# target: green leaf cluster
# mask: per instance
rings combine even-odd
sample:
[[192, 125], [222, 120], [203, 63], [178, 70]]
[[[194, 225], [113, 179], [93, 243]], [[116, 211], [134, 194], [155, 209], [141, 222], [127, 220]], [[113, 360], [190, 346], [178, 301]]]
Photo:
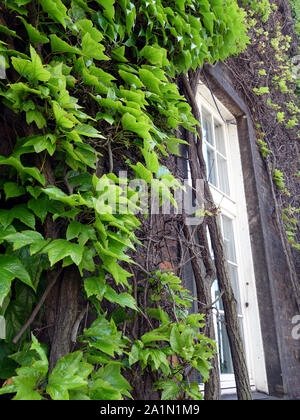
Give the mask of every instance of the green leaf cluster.
[[[149, 274], [148, 281], [151, 287], [151, 308], [140, 308], [133, 295], [132, 274], [126, 266], [133, 263], [137, 245], [142, 245], [135, 235], [141, 223], [137, 215], [143, 204], [136, 191], [128, 186], [128, 181], [140, 179], [160, 192], [160, 205], [169, 199], [175, 207], [173, 192], [180, 185], [161, 162], [170, 154], [179, 155], [182, 141], [176, 138], [176, 131], [180, 126], [195, 133], [198, 122], [194, 119], [189, 105], [178, 90], [176, 79], [181, 73], [202, 66], [204, 62], [215, 63], [243, 50], [249, 42], [244, 22], [245, 14], [234, 0], [155, 0], [85, 1], [77, 0], [6, 0], [3, 5], [7, 22], [0, 25], [0, 54], [4, 59], [7, 76], [0, 84], [1, 107], [16, 118], [15, 137], [11, 152], [0, 156], [1, 183], [0, 236], [0, 315], [6, 318], [8, 332], [2, 358], [8, 359], [11, 351], [12, 384], [0, 390], [0, 394], [15, 393], [15, 399], [119, 399], [130, 396], [130, 386], [121, 373], [137, 362], [142, 371], [148, 366], [159, 374], [158, 389], [162, 389], [163, 399], [182, 393], [191, 398], [202, 398], [194, 385], [172, 383], [172, 379], [188, 365], [194, 366], [204, 378], [208, 377], [213, 344], [197, 331], [201, 326], [200, 318], [187, 315], [186, 310], [191, 304], [191, 296], [182, 286], [180, 280], [170, 272]], [[61, 359], [50, 374], [45, 348], [32, 336], [28, 345], [28, 335], [23, 335], [18, 353], [11, 340], [25, 322], [25, 317], [39, 300], [45, 289], [45, 279], [48, 271], [75, 265], [81, 274], [83, 298], [89, 301], [96, 318], [92, 325], [87, 326], [77, 342], [79, 349]], [[122, 334], [125, 320], [128, 324], [140, 316], [151, 317], [162, 324], [134, 342]], [[117, 148], [129, 151], [120, 156], [120, 164], [129, 170], [128, 179], [118, 178], [111, 169], [105, 171], [100, 164]], [[176, 322], [172, 322], [159, 306], [163, 298], [169, 299]], [[45, 233], [52, 222], [60, 234], [54, 237]], [[177, 356], [176, 367], [170, 363], [170, 356]], [[112, 313], [106, 312], [107, 304], [115, 308]], [[0, 379], [8, 374], [0, 370]]]

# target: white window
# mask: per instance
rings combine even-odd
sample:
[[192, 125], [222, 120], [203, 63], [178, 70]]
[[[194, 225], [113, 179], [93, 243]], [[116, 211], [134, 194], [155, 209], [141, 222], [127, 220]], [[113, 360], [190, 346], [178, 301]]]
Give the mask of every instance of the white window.
[[[233, 289], [238, 305], [238, 315], [245, 346], [249, 372], [252, 384], [260, 391], [268, 392], [267, 385], [262, 341], [254, 275], [249, 229], [238, 139], [237, 129], [236, 125], [227, 124], [223, 121], [234, 120], [233, 115], [217, 100], [218, 109], [212, 99], [210, 91], [203, 84], [198, 90], [198, 102], [201, 114], [201, 121], [203, 137], [203, 152], [207, 167], [207, 174], [215, 204], [220, 208], [219, 219], [223, 237], [229, 273]], [[219, 357], [222, 387], [227, 389], [235, 385], [229, 341], [227, 336], [223, 305], [220, 299], [216, 305], [217, 309], [215, 316], [215, 326]], [[216, 279], [212, 289], [212, 298], [214, 302], [220, 293]]]
[[228, 169], [226, 153], [225, 136], [225, 131], [224, 124], [221, 123], [215, 118], [202, 106], [202, 131], [203, 135], [204, 157], [206, 162], [209, 182], [225, 194], [230, 196], [230, 189], [228, 175]]
[[[238, 314], [242, 335], [244, 338], [244, 322], [242, 309], [241, 298], [239, 283], [239, 277], [236, 252], [235, 238], [233, 228], [233, 220], [222, 214], [219, 219], [222, 231], [230, 279], [234, 294], [237, 301]], [[226, 330], [225, 315], [221, 298], [216, 305], [218, 311], [215, 317], [215, 328], [217, 331], [217, 339], [219, 354], [220, 371], [222, 375], [223, 384], [231, 382], [234, 387], [234, 379], [233, 374], [234, 374], [229, 342]], [[217, 280], [213, 283], [213, 301], [216, 301], [220, 297], [220, 292]]]

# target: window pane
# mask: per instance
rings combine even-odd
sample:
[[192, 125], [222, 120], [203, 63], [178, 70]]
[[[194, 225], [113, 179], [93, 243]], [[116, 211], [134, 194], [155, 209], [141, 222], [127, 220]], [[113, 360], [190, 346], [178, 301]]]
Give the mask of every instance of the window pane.
[[222, 374], [232, 374], [234, 373], [231, 354], [229, 342], [228, 337], [226, 330], [226, 327], [224, 315], [220, 315], [219, 317], [218, 324], [218, 335], [219, 351], [220, 365], [220, 369]]
[[202, 127], [203, 139], [212, 145], [214, 145], [213, 133], [212, 128], [211, 116], [204, 110], [203, 111], [203, 115], [202, 120], [203, 122]]
[[237, 267], [229, 263], [228, 265], [229, 275], [231, 282], [233, 290], [234, 295], [237, 301], [238, 307], [238, 314], [241, 315], [242, 313], [241, 306], [241, 302], [239, 289], [238, 278], [238, 272]]
[[[217, 323], [218, 331], [218, 338], [219, 354], [220, 366], [221, 374], [232, 374], [234, 373], [231, 353], [229, 341], [226, 329], [226, 324], [224, 314], [219, 314]], [[243, 319], [240, 316], [238, 320], [239, 321], [239, 325], [242, 339], [245, 344], [244, 337]]]
[[210, 228], [206, 227], [206, 231], [208, 244], [210, 253], [212, 259], [214, 259], [214, 254], [212, 246], [210, 234], [209, 229]]
[[229, 181], [228, 177], [227, 162], [222, 156], [217, 153], [218, 170], [219, 176], [219, 187], [221, 191], [228, 195], [230, 195]]
[[[213, 301], [216, 301], [220, 296], [220, 291], [218, 283], [218, 280], [215, 280], [213, 284]], [[217, 301], [215, 305], [218, 310], [220, 311], [224, 311], [223, 303], [221, 297], [221, 299]]]
[[208, 145], [204, 142], [204, 156], [206, 163], [207, 167], [207, 171], [208, 181], [212, 184], [216, 186], [217, 186], [216, 167], [215, 157], [215, 153], [213, 149]]
[[233, 224], [232, 220], [227, 217], [223, 215], [222, 214], [223, 230], [223, 235], [224, 239], [225, 251], [227, 259], [231, 261], [232, 262], [236, 263], [236, 254], [234, 236], [233, 228]]
[[226, 156], [225, 144], [224, 133], [223, 125], [222, 125], [215, 120], [214, 119], [215, 136], [216, 140], [216, 144], [217, 150], [225, 156]]
[[[234, 295], [237, 301], [238, 307], [238, 315], [242, 317], [241, 302], [239, 289], [238, 278], [238, 274], [237, 267], [229, 263], [228, 265], [229, 275]], [[215, 280], [212, 287], [213, 297], [213, 301], [216, 301], [220, 296], [220, 291], [218, 283], [218, 280]], [[224, 308], [222, 298], [215, 303], [215, 307], [220, 311], [224, 311]]]

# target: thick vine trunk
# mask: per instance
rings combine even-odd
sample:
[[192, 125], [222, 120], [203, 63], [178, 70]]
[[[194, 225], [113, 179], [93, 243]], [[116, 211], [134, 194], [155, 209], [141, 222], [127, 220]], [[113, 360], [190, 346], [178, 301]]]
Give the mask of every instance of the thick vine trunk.
[[[243, 400], [252, 400], [250, 383], [242, 337], [238, 320], [237, 303], [233, 291], [227, 267], [227, 263], [221, 231], [218, 224], [217, 217], [206, 217], [212, 245], [220, 292], [223, 293], [222, 299], [225, 313], [226, 328], [230, 345], [235, 376], [238, 399]], [[214, 204], [212, 196], [207, 179], [206, 165], [203, 154], [202, 147], [202, 135], [201, 128], [197, 127], [198, 137], [191, 133], [187, 133], [187, 139], [189, 143], [189, 161], [193, 180], [202, 179], [204, 182], [204, 198], [206, 205], [206, 209], [212, 212], [217, 210]], [[198, 72], [189, 72], [189, 80], [184, 74], [182, 77], [183, 88], [187, 99], [191, 106], [195, 119], [200, 122], [200, 114], [196, 99], [196, 95], [199, 78], [199, 69]]]
[[[50, 358], [49, 363], [50, 371], [52, 371], [58, 360], [62, 357], [71, 352], [72, 348], [71, 337], [74, 324], [78, 315], [78, 302], [81, 276], [76, 266], [73, 265], [64, 269], [58, 277], [56, 282], [52, 285], [46, 300], [46, 308], [45, 315], [50, 345]], [[37, 165], [41, 170], [45, 178], [47, 186], [54, 186], [56, 183], [55, 175], [49, 157], [45, 156], [38, 156], [36, 161]], [[45, 220], [44, 227], [45, 238], [50, 238], [52, 241], [58, 239], [60, 235], [59, 225], [52, 218], [49, 214]], [[47, 280], [47, 286], [51, 285], [53, 273], [48, 271]]]
[[78, 299], [80, 287], [80, 276], [77, 267], [72, 266], [66, 269], [65, 269], [61, 280], [58, 284], [59, 293], [54, 295], [56, 300], [53, 303], [56, 307], [55, 325], [51, 339], [50, 364], [50, 370], [51, 372], [59, 359], [72, 351], [72, 332], [78, 313]]
[[[202, 271], [199, 252], [199, 248], [196, 246], [194, 233], [190, 226], [184, 225], [184, 233], [189, 245], [189, 250], [191, 261], [197, 292], [198, 307], [199, 313], [204, 313], [206, 324], [205, 329], [203, 333], [212, 340], [215, 340], [215, 333], [212, 312], [211, 286], [212, 282], [211, 277], [203, 276]], [[221, 396], [220, 376], [219, 367], [218, 355], [215, 353], [213, 359], [211, 360], [212, 368], [209, 379], [205, 384], [205, 392], [204, 394], [205, 400], [219, 400]]]

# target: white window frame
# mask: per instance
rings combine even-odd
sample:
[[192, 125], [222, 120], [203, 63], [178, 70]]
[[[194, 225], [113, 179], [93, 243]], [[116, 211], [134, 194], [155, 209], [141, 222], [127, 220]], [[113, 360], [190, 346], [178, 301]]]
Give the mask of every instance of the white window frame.
[[[265, 363], [259, 314], [252, 256], [244, 187], [237, 129], [236, 125], [225, 124], [219, 114], [219, 110], [226, 121], [230, 121], [234, 120], [234, 116], [215, 98], [219, 109], [217, 109], [209, 90], [205, 85], [200, 85], [198, 89], [197, 101], [198, 103], [202, 121], [202, 108], [212, 115], [212, 130], [215, 131], [214, 123], [214, 119], [223, 126], [228, 177], [230, 196], [223, 192], [217, 187], [209, 183], [215, 204], [220, 207], [222, 214], [232, 220], [236, 255], [236, 264], [238, 268], [239, 287], [241, 306], [241, 313], [243, 320], [243, 331], [247, 361], [251, 383], [256, 390], [268, 393]], [[221, 381], [222, 388], [230, 388], [235, 387], [234, 375], [228, 374], [221, 374]], [[218, 161], [215, 161], [217, 177], [218, 177]], [[217, 338], [217, 331], [216, 326], [217, 320], [215, 316], [215, 329]]]
[[[217, 158], [219, 154], [226, 162], [227, 173], [229, 188], [230, 192], [230, 180], [228, 160], [228, 151], [226, 137], [227, 137], [226, 128], [223, 122], [219, 117], [215, 115], [201, 103], [200, 107], [201, 121], [202, 126], [203, 124], [203, 114], [204, 112], [210, 115], [210, 121], [212, 129], [212, 132], [214, 143], [213, 145], [208, 142], [204, 139], [204, 143], [213, 151], [214, 155], [214, 166], [216, 170], [216, 174], [217, 186], [211, 183], [209, 184], [212, 186], [224, 196], [230, 199], [232, 194], [222, 191], [219, 185], [220, 183], [220, 178], [218, 160]], [[225, 151], [225, 155], [223, 154], [217, 149], [215, 127], [215, 120], [222, 128], [224, 140]], [[211, 174], [207, 173], [208, 179]]]

